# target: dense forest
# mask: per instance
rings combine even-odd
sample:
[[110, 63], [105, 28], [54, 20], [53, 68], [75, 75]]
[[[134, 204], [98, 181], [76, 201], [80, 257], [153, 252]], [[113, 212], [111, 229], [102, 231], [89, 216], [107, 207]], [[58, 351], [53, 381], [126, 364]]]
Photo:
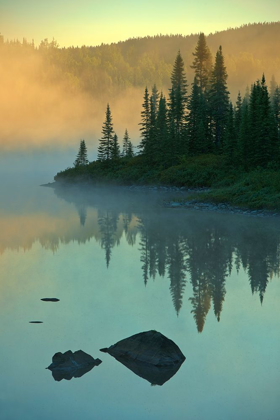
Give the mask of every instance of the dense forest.
[[[29, 147], [74, 147], [78, 139], [85, 138], [90, 151], [95, 150], [100, 133], [100, 127], [107, 101], [110, 103], [114, 118], [114, 125], [117, 132], [122, 134], [126, 127], [135, 145], [139, 140], [138, 126], [142, 93], [146, 85], [150, 90], [155, 83], [158, 90], [167, 96], [170, 85], [170, 78], [176, 53], [180, 51], [185, 63], [185, 73], [190, 89], [194, 73], [191, 67], [198, 34], [189, 36], [173, 35], [162, 35], [137, 39], [130, 39], [124, 42], [108, 45], [61, 48], [56, 40], [44, 40], [37, 45], [30, 41], [7, 40], [0, 35], [0, 75], [2, 82], [0, 108], [1, 117], [0, 142], [2, 149], [17, 150]], [[230, 99], [235, 102], [239, 89], [243, 97], [247, 88], [265, 72], [268, 86], [274, 74], [276, 80], [280, 81], [280, 59], [276, 52], [280, 47], [280, 22], [248, 25], [209, 35], [206, 40], [213, 58], [219, 46], [222, 45], [228, 74], [228, 89], [231, 94]]]
[[[159, 89], [164, 91], [169, 88], [169, 82], [174, 60], [174, 52], [180, 50], [186, 63], [192, 63], [192, 56], [197, 40], [197, 34], [187, 36], [177, 35], [159, 35], [154, 37], [136, 38], [114, 44], [108, 45], [61, 48], [56, 40], [50, 41], [46, 39], [42, 41], [39, 46], [35, 47], [33, 42], [13, 40], [5, 41], [3, 35], [0, 39], [0, 50], [1, 56], [12, 56], [16, 55], [24, 57], [35, 55], [42, 58], [42, 64], [40, 70], [41, 81], [63, 84], [73, 91], [82, 90], [93, 95], [103, 95], [106, 100], [111, 99], [112, 95], [120, 92], [129, 87], [140, 87], [151, 86], [155, 83]], [[229, 89], [235, 97], [240, 89], [243, 94], [247, 87], [265, 71], [267, 78], [271, 79], [273, 73], [279, 81], [280, 77], [280, 59], [276, 52], [280, 50], [280, 22], [273, 23], [262, 23], [245, 25], [241, 27], [211, 34], [207, 38], [209, 49], [214, 55], [219, 45], [223, 45], [228, 72], [230, 74]], [[194, 77], [190, 66], [186, 66], [185, 70], [188, 81]]]
[[[143, 100], [140, 125], [140, 134], [141, 140], [138, 146], [138, 156], [134, 157], [127, 129], [123, 141], [123, 150], [121, 154], [117, 135], [114, 131], [112, 116], [109, 104], [107, 105], [106, 116], [102, 129], [102, 136], [99, 141], [97, 162], [87, 164], [87, 153], [85, 142], [81, 140], [81, 147], [74, 168], [58, 174], [56, 180], [82, 177], [98, 181], [102, 179], [141, 182], [145, 181], [162, 182], [165, 178], [167, 183], [194, 186], [192, 182], [184, 177], [184, 172], [190, 168], [190, 158], [195, 158], [195, 162], [200, 162], [196, 158], [206, 157], [212, 166], [213, 175], [217, 177], [218, 171], [214, 168], [220, 165], [224, 172], [220, 179], [228, 178], [230, 172], [235, 176], [241, 172], [246, 173], [264, 168], [278, 172], [280, 161], [279, 135], [280, 131], [280, 90], [274, 76], [268, 88], [264, 74], [247, 89], [243, 98], [239, 90], [235, 103], [231, 102], [227, 83], [228, 75], [222, 48], [220, 45], [213, 60], [205, 35], [201, 32], [194, 50], [191, 67], [194, 71], [193, 83], [188, 87], [183, 58], [179, 50], [171, 74], [171, 85], [167, 96], [159, 92], [155, 84], [150, 93], [146, 86]], [[205, 171], [198, 181], [203, 185], [211, 186], [211, 175]], [[177, 171], [172, 181], [172, 171]], [[228, 179], [229, 186], [232, 180]], [[279, 205], [275, 201], [274, 206]]]

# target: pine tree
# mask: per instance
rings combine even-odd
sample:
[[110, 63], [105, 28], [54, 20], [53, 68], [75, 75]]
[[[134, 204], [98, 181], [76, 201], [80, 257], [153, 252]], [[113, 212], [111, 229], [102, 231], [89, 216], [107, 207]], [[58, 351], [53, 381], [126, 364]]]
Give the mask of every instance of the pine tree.
[[157, 117], [156, 124], [157, 139], [158, 147], [158, 161], [164, 164], [164, 166], [168, 166], [168, 162], [170, 161], [172, 151], [170, 150], [170, 146], [168, 134], [168, 126], [167, 113], [166, 100], [162, 93], [159, 100], [159, 104]]
[[113, 141], [111, 153], [111, 159], [115, 161], [119, 159], [120, 157], [120, 149], [118, 141], [118, 136], [115, 134], [113, 138]]
[[102, 133], [103, 135], [99, 141], [98, 154], [98, 160], [101, 161], [107, 161], [112, 158], [113, 140], [113, 132], [114, 134], [112, 119], [111, 112], [109, 104], [107, 104], [106, 115], [105, 121], [103, 124], [102, 129]]
[[224, 58], [222, 52], [222, 47], [220, 46], [217, 52], [214, 67], [211, 78], [211, 84], [209, 93], [209, 97], [210, 103], [213, 126], [213, 132], [215, 144], [218, 150], [222, 148], [227, 120], [228, 116], [229, 104], [229, 93], [227, 89], [227, 75], [226, 68], [224, 64]]
[[236, 134], [238, 137], [239, 133], [241, 124], [242, 112], [242, 98], [239, 90], [238, 94], [236, 104], [234, 111], [234, 115], [235, 125]]
[[195, 155], [200, 154], [206, 152], [208, 148], [206, 140], [206, 107], [204, 95], [199, 86], [196, 77], [192, 85], [192, 90], [189, 102], [188, 107], [189, 112], [187, 118], [187, 124], [188, 146], [188, 151], [190, 155]]
[[141, 118], [140, 127], [141, 139], [140, 143], [138, 147], [140, 151], [141, 154], [146, 154], [147, 144], [149, 140], [150, 128], [150, 104], [149, 95], [147, 87], [145, 87], [144, 101], [142, 105], [143, 109], [141, 112]]
[[237, 137], [235, 128], [234, 113], [232, 103], [230, 103], [228, 118], [225, 134], [224, 145], [223, 149], [227, 164], [230, 165], [235, 165], [236, 161], [237, 153]]
[[127, 153], [127, 157], [130, 158], [134, 157], [134, 154], [132, 142], [129, 139], [128, 144]]
[[157, 142], [156, 121], [156, 104], [152, 95], [150, 98], [150, 108], [149, 129], [148, 140], [146, 143], [146, 153], [145, 153], [148, 160], [151, 164], [154, 164], [157, 159], [157, 155], [158, 151]]
[[128, 152], [129, 142], [130, 141], [127, 129], [126, 128], [125, 133], [123, 139], [123, 148], [122, 155], [123, 157], [127, 157]]
[[156, 86], [156, 85], [155, 83], [152, 89], [152, 99], [154, 107], [155, 113], [159, 112], [158, 111], [159, 100], [159, 96], [160, 96]]
[[175, 158], [180, 155], [186, 151], [185, 136], [185, 120], [187, 101], [187, 82], [184, 69], [184, 63], [179, 50], [176, 58], [171, 76], [171, 86], [169, 100], [169, 119], [171, 142], [173, 150], [173, 161], [177, 159]]
[[193, 64], [191, 66], [192, 69], [194, 69], [197, 83], [201, 91], [204, 92], [208, 85], [211, 73], [212, 63], [212, 58], [211, 53], [207, 45], [205, 35], [202, 33], [200, 33], [197, 45], [193, 54], [194, 58]]
[[276, 120], [274, 119], [264, 75], [263, 76], [261, 82], [257, 81], [252, 87], [250, 99], [249, 115], [250, 135], [251, 150], [249, 164], [252, 167], [260, 166], [265, 167], [271, 161], [277, 159], [278, 155]]
[[240, 129], [238, 139], [237, 153], [238, 155], [240, 166], [247, 171], [249, 168], [249, 163], [251, 159], [251, 154], [253, 150], [251, 146], [250, 126], [249, 121], [249, 106], [247, 102], [248, 101], [244, 101], [242, 106], [241, 117]]
[[81, 140], [80, 143], [80, 147], [75, 161], [74, 164], [75, 167], [83, 166], [88, 164], [89, 163], [87, 157], [87, 150], [86, 145], [84, 140]]

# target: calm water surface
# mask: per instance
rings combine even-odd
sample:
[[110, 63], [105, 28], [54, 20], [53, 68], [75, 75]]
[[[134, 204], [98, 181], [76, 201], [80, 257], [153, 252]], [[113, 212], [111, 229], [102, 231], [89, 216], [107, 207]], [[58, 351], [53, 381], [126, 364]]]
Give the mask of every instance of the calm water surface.
[[[29, 185], [9, 186], [2, 181], [1, 191], [0, 234], [1, 315], [0, 380], [0, 420], [75, 419], [175, 419], [222, 419], [275, 420], [280, 418], [280, 292], [279, 267], [280, 221], [275, 219], [261, 219], [236, 215], [215, 214], [176, 209], [164, 209], [158, 204], [163, 200], [159, 194], [94, 189], [79, 191], [75, 189], [55, 190]], [[154, 329], [174, 340], [187, 358], [176, 374], [162, 386], [154, 386], [99, 350], [133, 334]], [[56, 382], [47, 368], [55, 352], [75, 351], [79, 348], [104, 362], [80, 378]], [[41, 302], [44, 297], [60, 298], [58, 303]], [[44, 321], [41, 325], [29, 321]]]

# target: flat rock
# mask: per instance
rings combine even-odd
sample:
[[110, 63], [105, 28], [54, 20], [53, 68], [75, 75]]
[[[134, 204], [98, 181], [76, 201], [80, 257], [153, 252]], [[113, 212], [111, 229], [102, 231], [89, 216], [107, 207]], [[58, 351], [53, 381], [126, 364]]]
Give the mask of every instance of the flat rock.
[[80, 350], [74, 352], [74, 353], [70, 350], [64, 353], [59, 352], [55, 354], [52, 358], [52, 364], [46, 368], [52, 371], [53, 378], [57, 381], [61, 381], [62, 379], [71, 380], [73, 377], [76, 378], [80, 377], [91, 370], [95, 366], [97, 366], [103, 362], [99, 359], [95, 359], [90, 355]]
[[162, 385], [168, 380], [177, 372], [184, 361], [185, 357], [177, 345], [173, 341], [156, 331], [152, 330], [134, 335], [118, 342], [108, 348], [104, 348], [99, 351], [108, 353], [139, 376], [147, 380], [153, 384]]

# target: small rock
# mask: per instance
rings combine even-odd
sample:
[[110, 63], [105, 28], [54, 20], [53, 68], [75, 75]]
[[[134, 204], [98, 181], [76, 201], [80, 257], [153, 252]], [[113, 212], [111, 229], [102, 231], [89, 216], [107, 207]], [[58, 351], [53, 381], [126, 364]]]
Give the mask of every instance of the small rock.
[[80, 377], [91, 370], [95, 366], [97, 366], [103, 362], [99, 359], [95, 359], [91, 356], [81, 350], [74, 352], [74, 353], [70, 350], [64, 353], [57, 352], [52, 358], [52, 364], [46, 368], [52, 371], [53, 378], [57, 381], [61, 381], [63, 379], [70, 380], [74, 377]]
[[54, 298], [42, 298], [41, 301], [50, 302], [56, 302], [60, 301], [60, 299]]

